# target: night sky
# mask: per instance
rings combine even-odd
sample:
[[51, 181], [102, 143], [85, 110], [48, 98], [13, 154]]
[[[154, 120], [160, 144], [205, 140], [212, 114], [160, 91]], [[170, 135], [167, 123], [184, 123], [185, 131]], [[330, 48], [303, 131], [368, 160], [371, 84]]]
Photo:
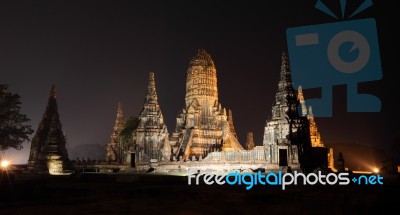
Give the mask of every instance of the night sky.
[[[122, 103], [125, 117], [138, 115], [143, 104], [149, 72], [154, 72], [159, 102], [170, 133], [175, 129], [175, 118], [184, 104], [186, 73], [190, 59], [200, 47], [206, 49], [213, 59], [217, 70], [219, 97], [222, 106], [233, 111], [234, 124], [241, 143], [245, 144], [246, 132], [253, 131], [256, 146], [262, 144], [263, 130], [267, 119], [270, 115], [279, 77], [282, 51], [287, 49], [285, 30], [290, 27], [336, 22], [337, 20], [314, 8], [315, 0], [294, 1], [234, 1], [223, 3], [210, 1], [132, 1], [0, 1], [0, 83], [9, 85], [10, 91], [21, 96], [22, 110], [31, 120], [32, 127], [36, 130], [45, 108], [51, 85], [56, 83], [60, 117], [67, 139], [67, 148], [71, 149], [82, 144], [107, 144], [113, 128], [118, 102]], [[383, 80], [360, 84], [360, 91], [378, 96], [383, 104], [380, 113], [346, 113], [346, 86], [334, 86], [334, 107], [333, 118], [316, 118], [324, 143], [335, 148], [335, 144], [351, 144], [372, 145], [382, 149], [390, 149], [395, 137], [399, 135], [399, 111], [396, 104], [398, 98], [395, 77], [398, 70], [399, 42], [395, 32], [398, 9], [397, 1], [374, 1], [374, 5], [352, 18], [357, 19], [374, 17], [377, 22]], [[14, 162], [27, 163], [30, 143], [25, 143], [22, 152], [8, 151]], [[348, 0], [347, 13], [351, 13], [364, 0]], [[340, 13], [339, 1], [324, 1], [336, 14]]]

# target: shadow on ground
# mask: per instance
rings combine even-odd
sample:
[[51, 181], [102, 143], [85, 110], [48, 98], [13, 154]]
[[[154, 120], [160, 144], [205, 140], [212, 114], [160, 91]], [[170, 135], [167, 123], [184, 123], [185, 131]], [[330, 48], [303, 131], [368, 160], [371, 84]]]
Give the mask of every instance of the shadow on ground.
[[400, 188], [398, 176], [385, 177], [384, 185], [377, 185], [317, 186], [289, 186], [284, 190], [279, 186], [258, 185], [247, 191], [245, 186], [217, 185], [187, 185], [187, 177], [151, 175], [83, 174], [81, 175], [50, 177], [38, 180], [8, 183], [3, 179], [0, 198], [1, 215], [10, 214], [54, 214], [58, 215], [67, 214], [172, 214], [176, 215], [207, 214], [353, 214], [367, 214], [387, 212], [397, 208]]

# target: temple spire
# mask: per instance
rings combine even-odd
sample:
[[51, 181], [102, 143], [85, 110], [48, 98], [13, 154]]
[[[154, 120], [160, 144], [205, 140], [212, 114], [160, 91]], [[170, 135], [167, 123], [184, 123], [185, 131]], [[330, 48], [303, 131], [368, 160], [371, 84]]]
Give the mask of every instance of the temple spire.
[[120, 141], [119, 135], [122, 130], [123, 130], [124, 126], [124, 120], [122, 108], [122, 103], [120, 102], [119, 101], [117, 109], [117, 113], [114, 126], [113, 131], [110, 138], [110, 142], [107, 144], [106, 151], [106, 160], [110, 162], [119, 161], [121, 161], [122, 157]]
[[247, 132], [246, 147], [247, 150], [252, 150], [254, 147], [255, 146], [253, 136], [253, 132]]
[[71, 167], [66, 147], [66, 141], [60, 120], [57, 106], [56, 93], [56, 89], [55, 85], [52, 85], [47, 105], [41, 121], [33, 138], [32, 138], [30, 154], [28, 164], [28, 169], [40, 172], [46, 171], [52, 174], [56, 174], [63, 173], [64, 170]]
[[118, 104], [117, 115], [116, 121], [117, 123], [115, 124], [123, 125], [123, 117], [122, 104], [120, 101]]
[[[298, 164], [300, 157], [304, 155], [310, 146], [308, 136], [308, 129], [306, 128], [307, 122], [305, 117], [300, 117], [298, 110], [299, 102], [296, 91], [293, 87], [291, 77], [289, 65], [289, 60], [285, 52], [282, 52], [282, 58], [280, 74], [280, 80], [278, 84], [278, 89], [275, 98], [275, 102], [272, 107], [272, 116], [267, 122], [264, 131], [263, 145], [266, 147], [267, 157], [270, 163], [275, 163], [281, 165], [294, 165]], [[282, 157], [284, 161], [280, 160], [280, 156], [279, 151], [284, 149], [292, 152], [285, 158]]]
[[239, 143], [233, 124], [232, 113], [218, 102], [217, 71], [214, 63], [210, 55], [203, 49], [198, 49], [194, 56], [192, 57], [187, 70], [185, 105], [176, 118], [176, 128], [169, 140], [173, 150], [173, 154], [178, 160], [182, 155], [182, 159], [199, 159], [208, 155], [208, 153], [221, 150], [226, 151], [243, 150], [243, 146]]
[[166, 161], [170, 160], [171, 150], [169, 143], [168, 137], [169, 135], [160, 106], [157, 101], [157, 97], [155, 83], [154, 73], [152, 71], [149, 75], [149, 81], [146, 95], [144, 104], [141, 111], [138, 115], [139, 121], [137, 128], [133, 131], [133, 141], [135, 144], [136, 155], [135, 159], [135, 163], [142, 164], [147, 164], [153, 159], [160, 161]]
[[118, 104], [116, 120], [115, 119], [114, 134], [118, 136], [119, 132], [120, 133], [124, 126], [124, 120], [122, 108], [122, 104], [120, 101]]
[[[293, 87], [292, 82], [290, 69], [289, 65], [289, 61], [286, 53], [283, 50], [282, 54], [282, 58], [280, 76], [280, 80], [278, 84], [278, 90], [276, 94], [276, 104], [278, 105], [280, 104], [285, 106], [288, 105], [289, 100], [297, 100], [297, 96]], [[292, 98], [288, 98], [289, 95]]]
[[56, 88], [55, 84], [54, 83], [51, 88], [50, 95], [51, 98], [56, 99], [56, 93], [57, 95]]
[[306, 116], [307, 114], [307, 108], [306, 106], [304, 97], [301, 85], [299, 85], [298, 88], [298, 99], [301, 106], [301, 116]]
[[313, 117], [313, 115], [312, 106], [309, 106], [308, 111], [308, 116]]
[[281, 66], [280, 81], [282, 82], [286, 82], [287, 84], [291, 84], [292, 80], [291, 79], [290, 69], [289, 62], [287, 55], [285, 51], [282, 52], [281, 62]]
[[198, 49], [196, 54], [191, 60], [187, 71], [186, 90], [186, 94], [185, 99], [186, 107], [191, 106], [192, 102], [196, 101], [203, 107], [207, 107], [212, 108], [212, 107], [218, 99], [217, 77], [216, 70], [214, 63], [210, 55], [203, 49]]
[[228, 115], [228, 121], [231, 134], [237, 139], [237, 135], [235, 129], [233, 121], [232, 111], [229, 108]]
[[154, 102], [152, 103], [157, 103], [157, 96], [155, 84], [154, 74], [155, 73], [151, 72], [149, 74], [149, 80], [148, 84], [147, 91], [145, 99], [145, 103]]

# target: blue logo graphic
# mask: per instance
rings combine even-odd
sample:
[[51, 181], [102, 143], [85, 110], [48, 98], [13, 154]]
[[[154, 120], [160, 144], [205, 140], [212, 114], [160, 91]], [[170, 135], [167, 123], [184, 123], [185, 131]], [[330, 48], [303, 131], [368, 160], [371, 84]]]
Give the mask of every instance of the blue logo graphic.
[[369, 176], [365, 175], [361, 175], [357, 177], [353, 177], [352, 182], [359, 185], [374, 185], [376, 184], [383, 185], [383, 176], [377, 175], [371, 175]]
[[285, 190], [288, 185], [315, 185], [317, 184], [326, 186], [331, 185], [349, 185], [351, 181], [355, 184], [360, 185], [383, 185], [383, 176], [373, 174], [371, 175], [362, 175], [356, 176], [351, 179], [349, 173], [345, 172], [322, 174], [322, 172], [305, 174], [301, 172], [294, 171], [294, 173], [283, 173], [282, 171], [274, 172], [270, 172], [266, 174], [259, 171], [255, 173], [245, 172], [247, 173], [241, 173], [236, 170], [225, 175], [217, 175], [205, 173], [199, 173], [200, 170], [195, 171], [195, 169], [188, 169], [188, 185], [192, 185], [192, 179], [194, 179], [194, 184], [199, 185], [201, 179], [205, 185], [214, 185], [212, 184], [222, 185], [226, 184], [231, 185], [245, 185], [247, 190], [251, 189], [256, 185], [281, 186], [282, 190]]
[[[289, 28], [286, 32], [290, 63], [294, 87], [297, 88], [300, 84], [303, 89], [321, 88], [321, 98], [306, 99], [306, 104], [313, 107], [315, 117], [332, 117], [332, 88], [336, 85], [347, 85], [347, 112], [379, 112], [381, 108], [381, 103], [379, 98], [373, 95], [358, 93], [358, 83], [379, 80], [382, 78], [382, 74], [376, 24], [375, 19], [374, 18], [363, 19]], [[337, 19], [337, 16], [331, 11], [319, 0], [316, 5], [316, 8]], [[366, 0], [349, 17], [356, 15], [366, 8], [372, 5], [371, 0]], [[342, 19], [344, 17], [346, 0], [341, 0]]]

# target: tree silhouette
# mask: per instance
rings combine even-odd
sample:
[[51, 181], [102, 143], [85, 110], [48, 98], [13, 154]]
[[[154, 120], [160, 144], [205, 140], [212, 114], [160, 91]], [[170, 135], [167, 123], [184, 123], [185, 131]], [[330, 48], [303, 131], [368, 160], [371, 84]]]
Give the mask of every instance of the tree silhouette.
[[21, 105], [20, 99], [20, 95], [12, 93], [8, 91], [8, 85], [0, 85], [0, 151], [5, 150], [12, 148], [19, 150], [23, 148], [22, 143], [25, 141], [29, 141], [30, 139], [29, 134], [30, 136], [33, 132], [31, 125], [25, 124], [31, 120], [25, 115], [20, 113]]
[[138, 117], [134, 116], [130, 116], [125, 120], [124, 127], [121, 131], [119, 135], [120, 139], [121, 146], [124, 148], [127, 148], [133, 144], [133, 138], [132, 140], [133, 131], [138, 127], [140, 120]]

